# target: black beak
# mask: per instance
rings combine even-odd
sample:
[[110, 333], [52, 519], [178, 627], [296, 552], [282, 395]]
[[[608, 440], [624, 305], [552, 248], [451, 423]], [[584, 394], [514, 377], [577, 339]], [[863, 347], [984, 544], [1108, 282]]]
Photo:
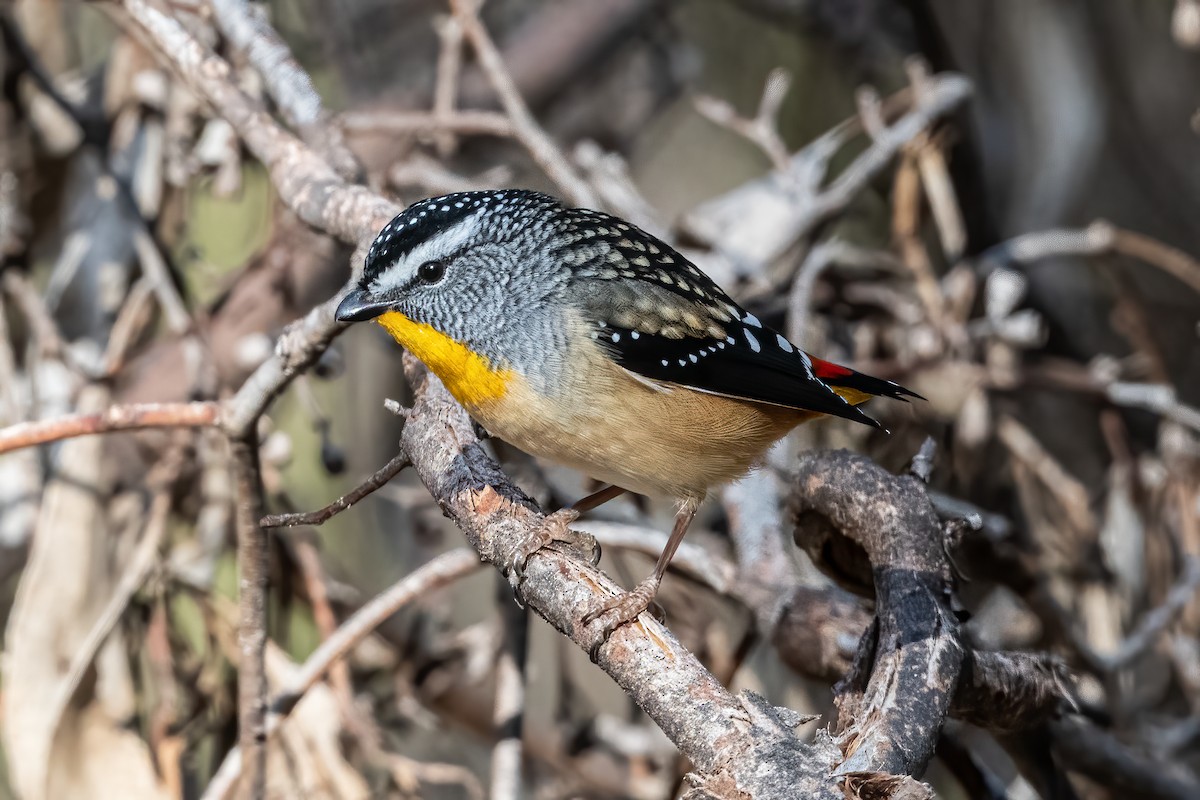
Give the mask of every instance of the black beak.
[[370, 320], [389, 310], [390, 302], [372, 298], [364, 289], [355, 289], [345, 296], [340, 303], [335, 313], [335, 319], [340, 322], [358, 322]]

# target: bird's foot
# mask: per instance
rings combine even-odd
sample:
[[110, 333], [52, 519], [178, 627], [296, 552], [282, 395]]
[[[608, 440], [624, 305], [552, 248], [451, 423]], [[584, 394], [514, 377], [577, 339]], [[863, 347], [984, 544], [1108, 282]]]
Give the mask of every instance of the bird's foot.
[[581, 620], [585, 627], [603, 618], [603, 623], [598, 632], [598, 637], [589, 649], [589, 654], [593, 663], [597, 660], [600, 647], [606, 643], [614, 631], [621, 626], [635, 621], [640, 614], [648, 610], [660, 621], [664, 618], [662, 610], [654, 600], [661, 582], [653, 574], [631, 590], [605, 600], [595, 609], [586, 613]]
[[539, 529], [519, 544], [512, 554], [511, 567], [508, 572], [509, 580], [515, 590], [524, 577], [526, 567], [530, 558], [536, 553], [545, 548], [554, 545], [559, 545], [571, 555], [596, 565], [600, 559], [600, 547], [594, 536], [586, 532], [573, 530], [568, 526], [580, 516], [576, 511], [569, 509], [562, 509], [546, 517]]

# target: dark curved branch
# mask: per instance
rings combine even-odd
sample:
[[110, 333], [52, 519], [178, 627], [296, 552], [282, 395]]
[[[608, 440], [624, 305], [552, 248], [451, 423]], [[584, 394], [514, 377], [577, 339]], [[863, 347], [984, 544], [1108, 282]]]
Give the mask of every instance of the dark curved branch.
[[860, 645], [853, 670], [838, 687], [840, 742], [851, 754], [837, 771], [842, 774], [857, 773], [921, 774], [932, 756], [960, 678], [965, 652], [956, 615], [950, 605], [950, 573], [942, 547], [940, 522], [917, 477], [891, 475], [867, 458], [843, 451], [834, 453], [809, 453], [801, 458], [791, 508], [797, 544], [820, 542], [825, 550], [842, 538], [862, 549], [870, 563], [877, 602], [876, 623]]

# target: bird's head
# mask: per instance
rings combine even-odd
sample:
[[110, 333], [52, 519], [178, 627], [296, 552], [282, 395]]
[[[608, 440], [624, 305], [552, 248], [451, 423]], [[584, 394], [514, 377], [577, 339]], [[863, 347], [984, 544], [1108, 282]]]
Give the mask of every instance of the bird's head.
[[544, 296], [546, 285], [553, 282], [550, 266], [539, 256], [544, 239], [561, 204], [552, 197], [520, 189], [458, 193], [427, 199], [410, 206], [380, 231], [366, 256], [363, 274], [356, 288], [344, 297], [335, 313], [338, 321], [355, 322], [376, 319], [395, 312], [464, 343], [483, 338], [497, 325], [519, 313], [529, 299]]

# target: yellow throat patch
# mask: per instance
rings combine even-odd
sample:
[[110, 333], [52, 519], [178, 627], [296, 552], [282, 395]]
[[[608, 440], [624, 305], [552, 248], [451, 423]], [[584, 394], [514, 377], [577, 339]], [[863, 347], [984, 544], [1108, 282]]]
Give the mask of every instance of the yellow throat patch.
[[443, 382], [454, 397], [466, 407], [480, 406], [502, 399], [508, 391], [508, 382], [516, 376], [511, 370], [494, 369], [486, 358], [472, 351], [465, 345], [428, 325], [414, 321], [399, 312], [389, 311], [375, 319], [396, 341], [429, 367]]

